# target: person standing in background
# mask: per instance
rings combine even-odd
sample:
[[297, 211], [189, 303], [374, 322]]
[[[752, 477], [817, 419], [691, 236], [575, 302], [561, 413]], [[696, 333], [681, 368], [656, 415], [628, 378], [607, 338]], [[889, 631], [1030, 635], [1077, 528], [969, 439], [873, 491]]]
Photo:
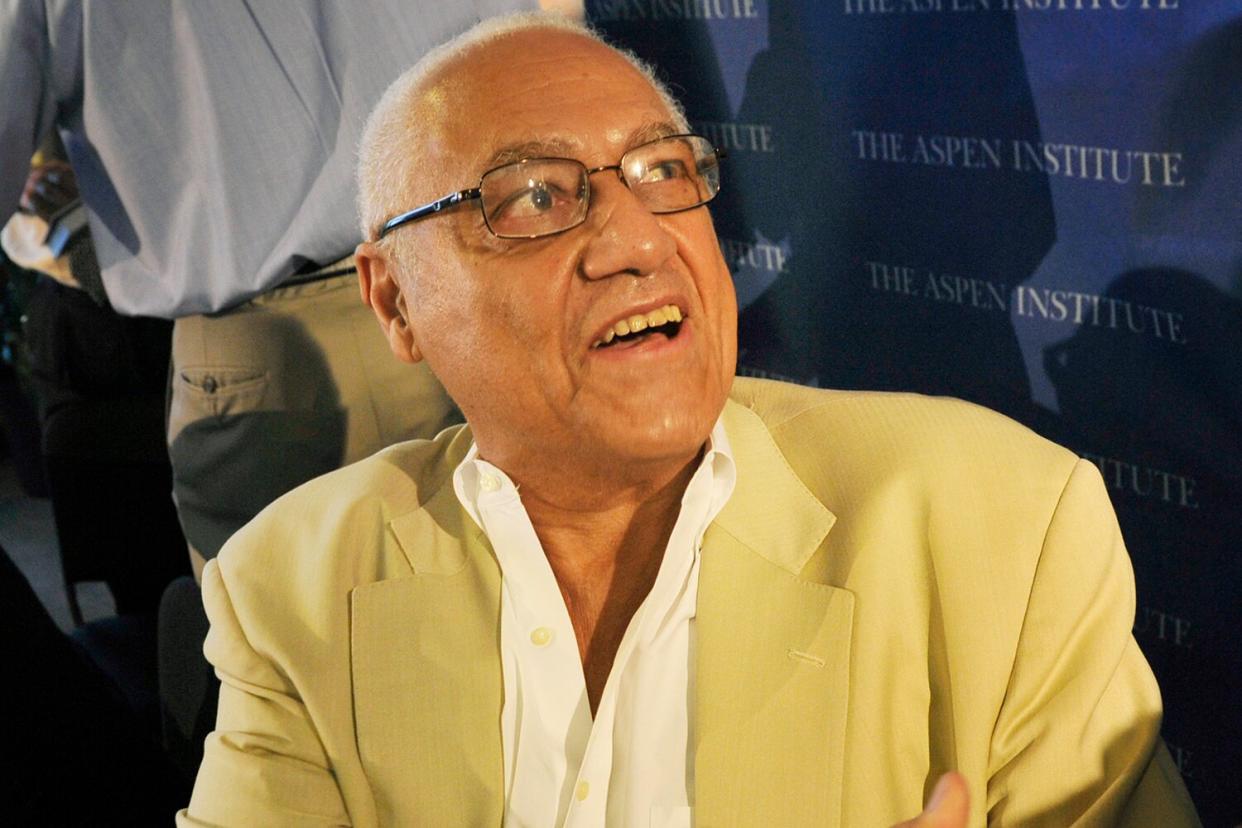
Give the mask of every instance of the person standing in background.
[[31, 155], [46, 134], [58, 129], [78, 180], [108, 301], [121, 314], [175, 319], [167, 436], [178, 512], [198, 572], [229, 536], [275, 497], [303, 482], [399, 440], [432, 435], [460, 416], [428, 370], [396, 383], [383, 339], [357, 295], [351, 252], [359, 240], [353, 215], [355, 147], [365, 116], [391, 80], [425, 51], [489, 15], [535, 5], [533, 0], [480, 0], [450, 4], [373, 0], [362, 7], [315, 0], [275, 5], [249, 2], [116, 4], [77, 0], [0, 3], [0, 87], [6, 91], [0, 133], [0, 223], [17, 208]]
[[[185, 543], [169, 493], [171, 473], [164, 437], [164, 416], [172, 322], [164, 319], [120, 316], [108, 305], [74, 173], [55, 134], [51, 134], [37, 152], [21, 197], [21, 211], [13, 215], [0, 233], [0, 244], [9, 260], [43, 277], [33, 284], [22, 308], [20, 340], [30, 386], [37, 401], [39, 429], [38, 451], [50, 499], [71, 616], [78, 627], [84, 623], [74, 584], [99, 579], [107, 582], [118, 615], [155, 615], [167, 583], [191, 570], [184, 553]], [[117, 519], [141, 514], [142, 520]]]

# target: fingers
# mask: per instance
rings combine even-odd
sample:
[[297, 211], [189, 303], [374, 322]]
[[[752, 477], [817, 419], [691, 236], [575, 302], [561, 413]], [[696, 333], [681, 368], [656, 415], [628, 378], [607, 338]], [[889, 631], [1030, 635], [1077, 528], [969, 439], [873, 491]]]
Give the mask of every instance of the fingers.
[[923, 812], [913, 819], [899, 824], [896, 828], [966, 828], [969, 817], [969, 793], [964, 777], [957, 772], [948, 772], [940, 778]]
[[969, 792], [964, 776], [955, 772], [949, 772], [941, 777], [921, 817], [927, 819], [926, 826], [937, 828], [965, 828], [969, 818]]
[[29, 175], [21, 197], [21, 208], [46, 219], [78, 197], [78, 187], [71, 167], [62, 161], [52, 161], [34, 168]]

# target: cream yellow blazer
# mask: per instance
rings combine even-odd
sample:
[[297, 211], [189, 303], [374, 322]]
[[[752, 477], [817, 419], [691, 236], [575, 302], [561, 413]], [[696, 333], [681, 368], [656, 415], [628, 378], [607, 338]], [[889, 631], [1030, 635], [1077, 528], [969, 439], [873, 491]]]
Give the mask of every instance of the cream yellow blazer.
[[[962, 402], [911, 395], [829, 392], [739, 378], [724, 415], [738, 470], [737, 490], [704, 539], [697, 621], [694, 819], [699, 826], [885, 826], [918, 813], [940, 773], [957, 768], [972, 785], [971, 825], [1195, 825], [1197, 818], [1157, 733], [1162, 712], [1156, 682], [1129, 633], [1135, 611], [1132, 573], [1103, 484], [1093, 466], [997, 414]], [[489, 545], [457, 503], [450, 476], [472, 439], [460, 428], [431, 441], [406, 443], [306, 485], [275, 503], [236, 536], [204, 574], [204, 595], [212, 626], [205, 650], [223, 681], [218, 718], [182, 826], [500, 825], [503, 809], [498, 566]]]

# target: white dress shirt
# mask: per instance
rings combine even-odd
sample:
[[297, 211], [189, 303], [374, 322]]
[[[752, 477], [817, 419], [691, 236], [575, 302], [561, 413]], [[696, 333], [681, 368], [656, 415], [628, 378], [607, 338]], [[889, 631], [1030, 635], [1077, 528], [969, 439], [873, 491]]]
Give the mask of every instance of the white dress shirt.
[[694, 796], [693, 739], [694, 633], [700, 550], [704, 532], [732, 494], [736, 472], [722, 423], [716, 423], [700, 465], [691, 478], [653, 586], [631, 620], [618, 649], [593, 721], [576, 637], [559, 587], [514, 484], [504, 472], [481, 458], [473, 446], [453, 475], [457, 498], [491, 541], [502, 572], [501, 645], [504, 700], [501, 720], [505, 774], [505, 826], [539, 828], [550, 826], [690, 826]]

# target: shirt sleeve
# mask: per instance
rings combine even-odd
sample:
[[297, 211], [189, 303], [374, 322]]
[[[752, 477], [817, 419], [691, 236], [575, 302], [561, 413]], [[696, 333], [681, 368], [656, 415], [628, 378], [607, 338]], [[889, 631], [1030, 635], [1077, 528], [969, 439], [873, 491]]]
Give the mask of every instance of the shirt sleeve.
[[16, 210], [29, 169], [29, 162], [42, 137], [51, 128], [55, 109], [50, 100], [48, 64], [50, 60], [46, 10], [42, 2], [27, 0], [0, 0], [0, 88], [6, 92], [0, 110], [0, 224], [5, 223]]

